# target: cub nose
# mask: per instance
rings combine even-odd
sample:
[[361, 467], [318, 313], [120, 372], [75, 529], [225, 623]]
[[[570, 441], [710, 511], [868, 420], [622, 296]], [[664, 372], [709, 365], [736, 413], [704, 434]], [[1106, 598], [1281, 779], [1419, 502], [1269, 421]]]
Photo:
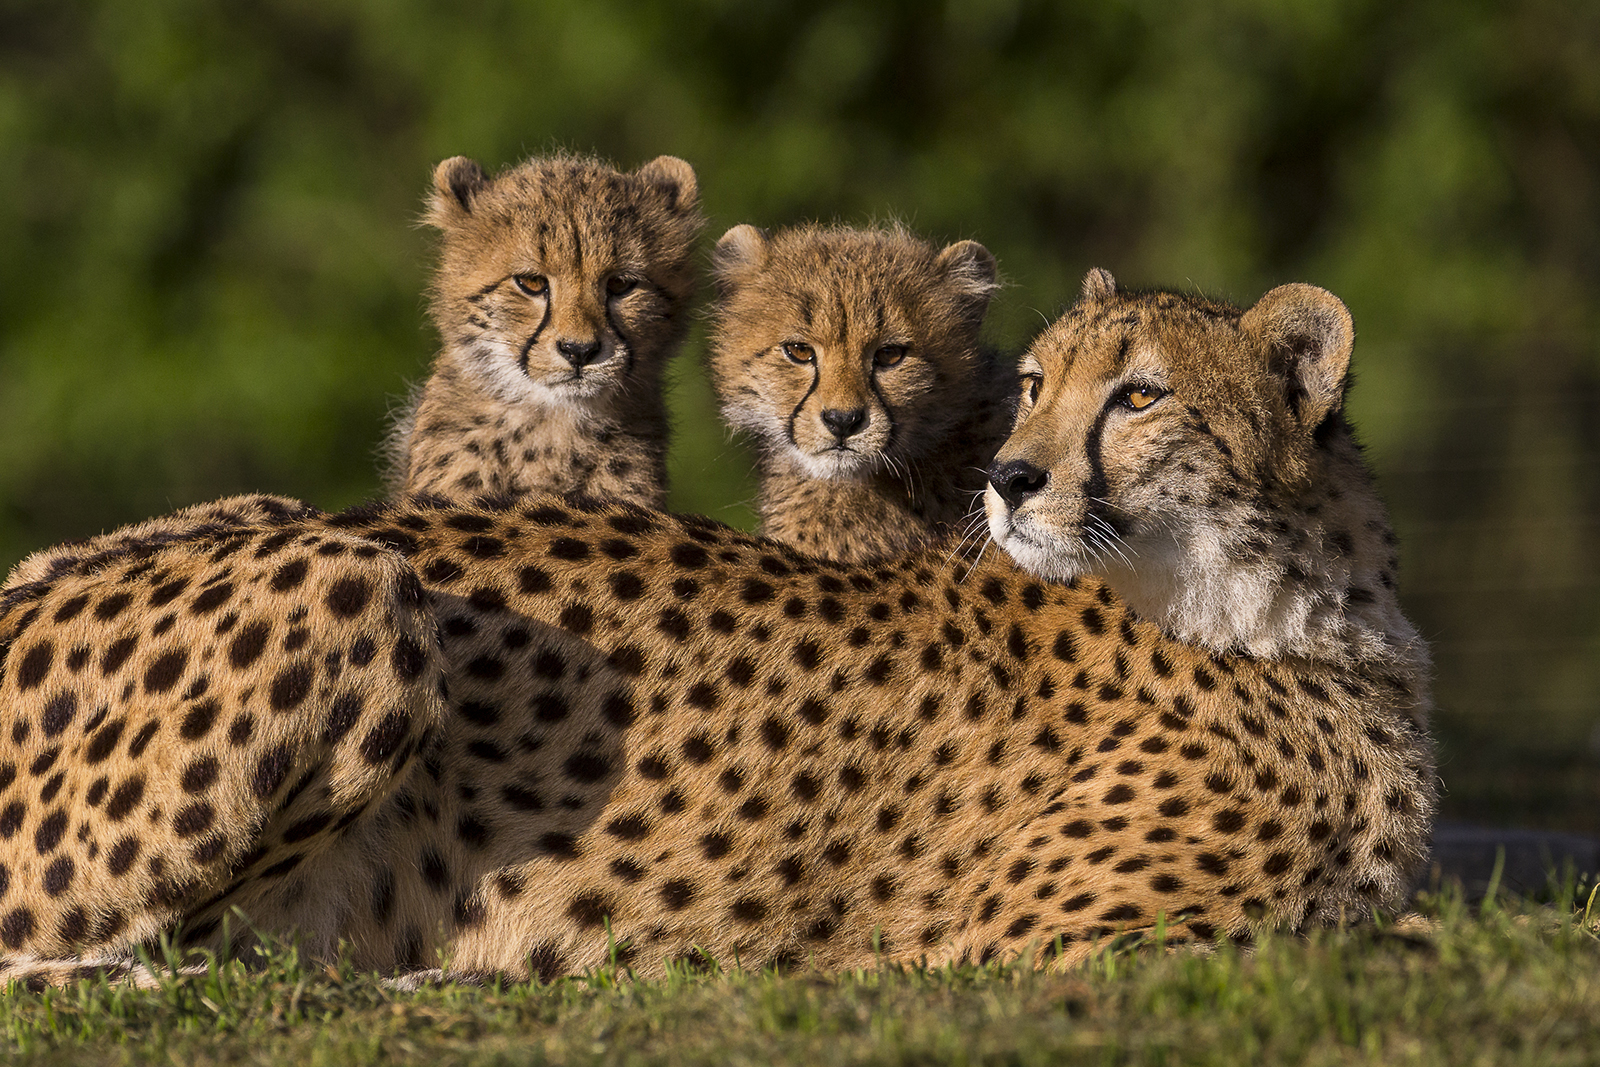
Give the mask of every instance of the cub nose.
[[849, 410], [839, 409], [826, 409], [821, 412], [821, 419], [832, 434], [841, 442], [861, 427], [866, 417], [866, 411], [863, 407]]
[[576, 369], [581, 368], [596, 361], [602, 349], [599, 339], [583, 342], [566, 339], [557, 340], [556, 348], [559, 354]]
[[1013, 509], [1043, 489], [1049, 481], [1049, 474], [1024, 460], [1016, 460], [992, 468], [989, 473], [989, 481], [1009, 507]]

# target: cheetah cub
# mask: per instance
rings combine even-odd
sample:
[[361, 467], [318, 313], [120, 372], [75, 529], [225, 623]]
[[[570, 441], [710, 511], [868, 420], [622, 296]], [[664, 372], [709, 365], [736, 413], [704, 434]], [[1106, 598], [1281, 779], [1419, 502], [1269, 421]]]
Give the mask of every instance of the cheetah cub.
[[725, 420], [759, 445], [761, 532], [812, 554], [847, 562], [861, 562], [915, 546], [959, 529], [984, 487], [984, 470], [1007, 430], [1010, 379], [978, 345], [978, 333], [997, 280], [994, 259], [982, 245], [966, 240], [940, 250], [904, 230], [806, 226], [767, 235], [751, 225], [733, 227], [717, 244], [714, 262], [719, 295], [710, 365]]
[[663, 369], [685, 337], [685, 308], [695, 288], [692, 248], [701, 225], [695, 175], [687, 162], [664, 155], [627, 174], [590, 158], [558, 156], [531, 160], [493, 178], [464, 156], [445, 160], [435, 171], [426, 221], [444, 234], [430, 310], [443, 344], [429, 378], [399, 421], [390, 443], [394, 489], [452, 499], [514, 495], [535, 489], [582, 494], [658, 506], [664, 501], [667, 419], [660, 389]]

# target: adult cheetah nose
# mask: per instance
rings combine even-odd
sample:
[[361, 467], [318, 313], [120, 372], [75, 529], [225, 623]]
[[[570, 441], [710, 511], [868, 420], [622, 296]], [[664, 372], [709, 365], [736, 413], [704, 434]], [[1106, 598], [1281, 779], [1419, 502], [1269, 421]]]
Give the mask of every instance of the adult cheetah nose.
[[1049, 479], [1049, 473], [1024, 460], [1015, 460], [992, 468], [989, 472], [989, 481], [1008, 506], [1014, 509], [1028, 498], [1044, 489]]
[[599, 339], [583, 342], [566, 339], [557, 340], [556, 348], [559, 354], [577, 370], [596, 361], [602, 349]]
[[842, 442], [861, 427], [866, 418], [866, 411], [863, 407], [849, 410], [839, 409], [826, 409], [821, 412], [821, 418], [823, 422], [836, 439]]

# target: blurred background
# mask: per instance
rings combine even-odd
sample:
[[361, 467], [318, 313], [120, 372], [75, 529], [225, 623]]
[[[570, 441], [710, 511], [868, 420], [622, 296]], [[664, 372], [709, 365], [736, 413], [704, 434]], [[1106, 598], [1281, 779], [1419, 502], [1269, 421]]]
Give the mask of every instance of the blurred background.
[[[389, 413], [426, 368], [435, 344], [420, 298], [430, 267], [430, 236], [414, 225], [433, 163], [459, 152], [494, 169], [556, 147], [599, 153], [626, 167], [672, 152], [696, 165], [710, 222], [704, 250], [731, 224], [901, 219], [939, 241], [976, 237], [998, 256], [1007, 284], [989, 316], [992, 342], [1018, 349], [1069, 301], [1089, 266], [1107, 266], [1125, 286], [1159, 285], [1249, 303], [1273, 284], [1304, 279], [1340, 294], [1358, 323], [1354, 412], [1403, 537], [1403, 601], [1435, 649], [1446, 814], [1489, 823], [1600, 831], [1600, 4], [1579, 0], [1096, 0], [567, 2], [491, 0], [0, 0], [0, 573], [34, 548], [228, 493], [270, 489], [335, 509], [379, 493], [374, 461]], [[673, 505], [744, 526], [752, 521], [748, 456], [719, 428], [699, 366], [704, 330], [697, 330], [674, 374]]]

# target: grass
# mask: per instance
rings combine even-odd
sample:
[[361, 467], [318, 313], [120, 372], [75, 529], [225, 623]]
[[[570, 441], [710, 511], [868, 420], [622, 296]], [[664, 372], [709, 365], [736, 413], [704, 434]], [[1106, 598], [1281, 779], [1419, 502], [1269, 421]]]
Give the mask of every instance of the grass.
[[1306, 940], [1271, 936], [1249, 951], [1226, 945], [1209, 954], [1112, 947], [1082, 971], [1043, 975], [1018, 967], [862, 971], [838, 975], [676, 971], [661, 981], [638, 981], [614, 969], [552, 983], [488, 988], [444, 986], [413, 993], [394, 992], [373, 976], [301, 964], [291, 948], [266, 955], [253, 970], [232, 962], [143, 991], [90, 982], [34, 995], [14, 989], [0, 1000], [0, 1061], [9, 1064], [119, 1063], [244, 1064], [547, 1064], [1106, 1064], [1600, 1064], [1600, 903], [1593, 894], [1577, 908], [1493, 902], [1472, 910], [1452, 896], [1425, 897], [1420, 904], [1433, 923], [1421, 931], [1382, 927], [1320, 933]]

